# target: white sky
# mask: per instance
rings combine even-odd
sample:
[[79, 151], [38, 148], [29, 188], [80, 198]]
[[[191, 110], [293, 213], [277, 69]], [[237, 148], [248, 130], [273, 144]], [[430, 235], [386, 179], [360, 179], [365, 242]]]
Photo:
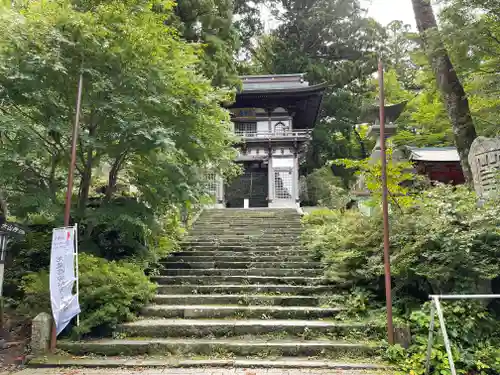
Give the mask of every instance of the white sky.
[[[384, 26], [395, 20], [400, 20], [407, 24], [411, 25], [414, 30], [416, 27], [411, 0], [361, 0], [361, 3], [364, 8], [368, 10], [368, 15], [374, 18]], [[265, 29], [268, 31], [276, 27], [277, 23], [270, 14], [269, 10], [265, 6], [261, 6], [261, 10], [265, 25]], [[432, 0], [435, 11], [439, 11], [440, 6], [438, 5], [441, 0]]]
[[385, 26], [394, 20], [401, 20], [406, 24], [410, 24], [415, 29], [415, 20], [411, 0], [363, 0], [363, 6], [368, 9], [368, 15], [374, 18], [384, 26]]

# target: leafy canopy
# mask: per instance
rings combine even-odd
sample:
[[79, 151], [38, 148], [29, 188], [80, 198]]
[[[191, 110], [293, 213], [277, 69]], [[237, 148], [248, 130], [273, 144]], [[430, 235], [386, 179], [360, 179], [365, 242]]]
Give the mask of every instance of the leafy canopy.
[[[6, 36], [0, 43], [0, 94], [2, 115], [0, 121], [3, 146], [0, 156], [1, 169], [9, 172], [0, 177], [17, 209], [30, 202], [26, 210], [33, 210], [36, 205], [48, 208], [59, 201], [64, 183], [65, 171], [68, 165], [69, 131], [73, 118], [77, 78], [82, 71], [84, 80], [80, 137], [77, 162], [77, 175], [80, 179], [79, 206], [86, 207], [93, 175], [105, 176], [107, 183], [106, 193], [108, 198], [113, 194], [119, 181], [135, 185], [143, 202], [158, 212], [167, 210], [169, 205], [196, 198], [202, 191], [203, 170], [210, 165], [228, 166], [232, 156], [229, 114], [219, 104], [228, 98], [230, 93], [213, 88], [208, 80], [196, 72], [199, 61], [199, 48], [180, 39], [175, 29], [164, 24], [165, 12], [173, 13], [173, 3], [165, 2], [163, 13], [154, 12], [147, 6], [118, 3], [100, 4], [87, 11], [77, 11], [67, 1], [29, 3], [22, 11], [1, 10], [1, 33]], [[36, 199], [45, 201], [31, 204]]]

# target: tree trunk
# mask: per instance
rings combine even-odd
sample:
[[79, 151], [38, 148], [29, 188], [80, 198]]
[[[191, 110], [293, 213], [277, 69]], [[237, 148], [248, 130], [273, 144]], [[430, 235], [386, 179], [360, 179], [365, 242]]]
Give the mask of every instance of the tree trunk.
[[0, 189], [0, 225], [4, 223], [6, 220], [8, 215], [8, 211], [6, 199], [5, 199], [2, 191]]
[[50, 194], [53, 201], [54, 202], [56, 202], [57, 197], [58, 185], [56, 178], [56, 173], [58, 165], [60, 160], [60, 156], [58, 152], [54, 151], [51, 157], [51, 166], [49, 176], [49, 182]]
[[92, 150], [88, 150], [87, 158], [81, 178], [79, 195], [78, 206], [78, 211], [79, 215], [84, 216], [85, 212], [88, 201], [91, 183], [92, 175], [92, 171], [93, 159]]
[[128, 152], [127, 150], [123, 151], [115, 160], [113, 164], [109, 173], [108, 182], [108, 186], [106, 190], [106, 200], [111, 200], [112, 196], [116, 189], [116, 185], [118, 180], [118, 174], [124, 162]]
[[472, 173], [468, 160], [469, 151], [472, 143], [477, 136], [472, 117], [470, 112], [469, 103], [464, 89], [455, 71], [445, 47], [439, 35], [436, 19], [431, 5], [429, 0], [412, 0], [417, 26], [427, 55], [436, 77], [438, 87], [442, 94], [452, 126], [455, 141], [464, 175], [467, 182], [471, 184], [473, 180]]

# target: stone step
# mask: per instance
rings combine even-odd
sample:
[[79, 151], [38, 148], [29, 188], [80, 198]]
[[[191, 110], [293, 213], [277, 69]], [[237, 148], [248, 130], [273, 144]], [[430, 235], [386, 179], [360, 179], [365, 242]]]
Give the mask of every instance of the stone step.
[[229, 208], [214, 210], [206, 210], [202, 213], [201, 217], [229, 217], [234, 218], [240, 217], [275, 218], [279, 218], [287, 216], [293, 217], [297, 217], [301, 216], [298, 214], [296, 209], [269, 208], [252, 208], [248, 209], [240, 208]]
[[169, 276], [250, 276], [277, 276], [281, 277], [294, 276], [317, 277], [323, 274], [322, 270], [312, 269], [292, 269], [270, 268], [239, 269], [222, 269], [212, 268], [210, 269], [164, 269], [160, 271], [160, 275]]
[[185, 250], [190, 250], [203, 247], [210, 247], [214, 250], [217, 248], [226, 248], [230, 246], [241, 245], [244, 247], [256, 249], [263, 248], [267, 248], [271, 245], [276, 248], [279, 248], [285, 250], [292, 249], [298, 249], [305, 250], [305, 248], [301, 246], [300, 242], [274, 242], [276, 243], [254, 241], [254, 242], [249, 241], [219, 242], [213, 241], [215, 242], [198, 242], [180, 243], [181, 248]]
[[280, 226], [258, 225], [249, 226], [249, 225], [238, 226], [232, 225], [225, 225], [221, 223], [214, 223], [212, 224], [196, 225], [192, 227], [189, 232], [190, 234], [195, 233], [208, 234], [212, 233], [223, 234], [241, 233], [246, 234], [259, 234], [263, 233], [270, 234], [289, 234], [297, 236], [303, 231], [303, 226]]
[[195, 242], [216, 241], [222, 242], [227, 241], [253, 241], [257, 240], [262, 242], [265, 241], [275, 242], [280, 241], [294, 242], [300, 238], [300, 236], [296, 234], [280, 233], [273, 234], [271, 233], [262, 233], [250, 234], [246, 233], [238, 234], [240, 233], [219, 234], [207, 233], [202, 235], [198, 234], [194, 234], [190, 234], [185, 237], [185, 241], [195, 243]]
[[173, 253], [170, 255], [173, 257], [177, 257], [194, 256], [198, 257], [203, 256], [212, 257], [212, 259], [222, 256], [235, 258], [240, 257], [252, 257], [256, 259], [266, 256], [273, 256], [277, 257], [278, 261], [283, 261], [292, 257], [299, 257], [303, 261], [313, 260], [309, 251], [299, 250], [276, 250], [268, 251], [254, 250], [243, 252], [218, 251], [214, 250], [201, 251], [195, 250], [190, 250]]
[[251, 224], [258, 223], [281, 224], [295, 224], [301, 222], [301, 216], [297, 215], [293, 215], [277, 217], [277, 216], [272, 217], [252, 216], [251, 215], [245, 216], [223, 216], [217, 215], [215, 216], [201, 216], [195, 224], [206, 222], [219, 222], [236, 224], [237, 223], [247, 223]]
[[240, 239], [236, 238], [226, 239], [217, 238], [213, 239], [190, 239], [188, 238], [180, 243], [181, 246], [217, 246], [237, 246], [242, 245], [248, 247], [263, 246], [267, 246], [271, 245], [276, 246], [296, 246], [300, 244], [298, 241], [290, 240], [286, 238], [282, 239], [268, 239], [264, 238], [256, 239]]
[[315, 356], [344, 358], [345, 357], [365, 357], [376, 353], [380, 350], [376, 345], [368, 343], [359, 343], [337, 342], [329, 340], [306, 340], [302, 341], [266, 340], [250, 340], [212, 339], [163, 339], [114, 340], [110, 339], [75, 342], [60, 340], [58, 344], [58, 348], [75, 355], [89, 355], [118, 356], [149, 355], [160, 354], [165, 355], [169, 354], [176, 355], [219, 355], [225, 353], [243, 357], [250, 356], [266, 357], [281, 356], [300, 356], [311, 357]]
[[240, 255], [244, 255], [250, 252], [263, 253], [267, 252], [272, 253], [281, 251], [285, 251], [290, 252], [290, 251], [299, 252], [302, 254], [311, 253], [308, 250], [300, 246], [228, 246], [206, 245], [200, 246], [193, 245], [189, 246], [183, 247], [181, 251], [176, 252], [171, 254], [185, 253], [197, 251], [210, 252], [219, 252], [240, 253]]
[[262, 211], [254, 211], [246, 209], [239, 212], [231, 211], [226, 209], [226, 210], [219, 212], [207, 212], [203, 213], [200, 217], [201, 219], [218, 218], [222, 219], [226, 218], [239, 219], [258, 219], [276, 221], [284, 218], [291, 219], [296, 219], [301, 217], [296, 210], [286, 212], [282, 211], [280, 212], [276, 211], [274, 212], [270, 211], [266, 212]]
[[247, 220], [251, 219], [266, 220], [273, 222], [282, 222], [284, 219], [297, 221], [302, 219], [302, 216], [296, 212], [282, 213], [268, 213], [264, 214], [260, 213], [252, 213], [248, 211], [241, 213], [233, 213], [229, 212], [221, 213], [204, 213], [198, 218], [202, 221], [213, 219], [219, 219], [230, 218], [234, 220]]
[[268, 262], [273, 263], [298, 262], [308, 261], [309, 257], [284, 255], [280, 256], [272, 255], [253, 255], [232, 253], [228, 252], [223, 255], [215, 255], [210, 252], [201, 253], [210, 255], [192, 255], [192, 252], [186, 252], [187, 255], [174, 255], [168, 258], [169, 261], [178, 262], [205, 262], [209, 261], [222, 262]]
[[220, 320], [214, 319], [143, 319], [136, 321], [122, 324], [118, 326], [118, 331], [123, 333], [129, 337], [152, 337], [156, 338], [179, 337], [234, 337], [250, 335], [255, 336], [271, 335], [275, 334], [286, 335], [292, 337], [326, 337], [334, 339], [342, 338], [354, 331], [368, 338], [377, 338], [378, 332], [376, 328], [366, 323], [345, 323], [316, 320], [274, 320], [250, 319], [240, 320], [224, 319]]
[[213, 223], [217, 224], [219, 223], [225, 225], [241, 226], [245, 225], [254, 226], [262, 225], [263, 226], [278, 226], [282, 227], [293, 226], [298, 226], [302, 225], [300, 217], [294, 216], [295, 217], [277, 218], [247, 217], [246, 218], [238, 217], [234, 218], [224, 217], [207, 217], [199, 218], [194, 224], [194, 226], [211, 224]]
[[219, 269], [261, 269], [266, 268], [289, 269], [298, 268], [321, 269], [323, 265], [319, 262], [278, 262], [274, 263], [265, 261], [247, 262], [219, 262], [215, 261], [205, 262], [187, 262], [179, 261], [175, 259], [169, 259], [161, 262], [162, 266], [167, 269], [208, 269], [212, 268]]
[[[181, 372], [176, 372], [172, 375], [205, 374], [207, 368], [219, 368], [217, 374], [221, 374], [220, 368], [263, 369], [294, 369], [299, 371], [313, 369], [349, 370], [349, 375], [380, 375], [379, 370], [391, 370], [390, 366], [380, 362], [376, 362], [371, 358], [358, 358], [364, 362], [354, 361], [339, 361], [317, 360], [306, 357], [280, 357], [276, 359], [265, 359], [261, 358], [255, 359], [244, 358], [214, 359], [195, 359], [172, 356], [152, 355], [154, 356], [121, 357], [85, 356], [44, 355], [33, 358], [28, 364], [29, 368], [51, 368], [72, 367], [94, 369], [94, 371], [77, 372], [87, 375], [97, 374], [95, 375], [108, 374], [101, 369], [120, 369], [120, 374], [128, 374], [127, 370], [138, 369], [141, 373], [150, 374], [146, 369], [154, 368], [161, 369], [165, 375], [170, 374], [163, 369], [186, 369]], [[194, 368], [205, 369], [201, 372], [192, 372]], [[56, 374], [53, 372], [43, 373], [39, 371], [40, 375]], [[244, 370], [246, 374], [255, 373]], [[67, 374], [73, 371], [66, 371]], [[387, 373], [392, 374], [392, 370]]]
[[280, 231], [291, 232], [297, 234], [301, 232], [303, 228], [302, 223], [264, 223], [242, 224], [235, 222], [229, 222], [199, 222], [193, 225], [191, 228], [192, 231], [201, 231], [210, 230], [225, 231], [229, 230], [234, 231], [251, 232], [253, 231], [258, 232], [262, 231], [271, 232], [282, 232]]
[[222, 229], [215, 227], [201, 230], [196, 229], [190, 230], [188, 234], [188, 238], [209, 238], [209, 239], [222, 237], [233, 238], [289, 238], [299, 239], [300, 237], [301, 230], [288, 230], [272, 231], [260, 228], [255, 230], [243, 229], [239, 230], [231, 229]]
[[238, 248], [252, 248], [256, 249], [261, 248], [281, 248], [285, 249], [290, 248], [298, 248], [305, 249], [301, 246], [300, 240], [296, 240], [292, 241], [288, 239], [272, 241], [255, 239], [257, 240], [230, 240], [232, 241], [213, 239], [215, 240], [199, 240], [184, 242], [180, 244], [183, 249], [189, 249], [202, 247], [223, 248], [233, 247]]
[[243, 245], [241, 246], [252, 248], [267, 247], [271, 245], [285, 249], [288, 248], [300, 248], [305, 249], [300, 245], [300, 241], [292, 242], [288, 242], [278, 241], [274, 242], [266, 241], [214, 241], [192, 242], [181, 242], [180, 244], [181, 248], [186, 249], [191, 249], [197, 247], [223, 247], [234, 246]]
[[248, 318], [259, 319], [308, 319], [331, 318], [335, 317], [343, 309], [339, 308], [328, 308], [297, 306], [249, 306], [227, 305], [226, 306], [214, 305], [149, 305], [143, 309], [142, 315], [150, 317], [172, 318], [199, 319], [235, 318], [248, 319]]
[[221, 229], [244, 230], [278, 230], [276, 231], [285, 230], [290, 230], [299, 232], [303, 229], [303, 225], [299, 222], [295, 223], [277, 223], [273, 222], [265, 223], [257, 223], [253, 222], [250, 224], [243, 224], [238, 222], [220, 221], [216, 222], [216, 221], [209, 222], [205, 221], [206, 222], [198, 222], [193, 225], [191, 229], [194, 230], [212, 230], [216, 229], [221, 230]]
[[194, 225], [201, 225], [207, 223], [221, 223], [227, 225], [236, 225], [245, 224], [254, 225], [258, 224], [269, 225], [285, 226], [290, 225], [301, 225], [301, 216], [293, 216], [277, 218], [269, 217], [224, 217], [218, 216], [208, 217], [204, 216], [206, 217], [201, 217], [196, 221]]
[[291, 294], [296, 295], [315, 295], [327, 293], [329, 294], [335, 291], [335, 287], [331, 285], [316, 285], [312, 286], [298, 285], [289, 285], [261, 284], [257, 285], [245, 284], [233, 285], [229, 284], [215, 285], [200, 285], [197, 283], [193, 285], [159, 285], [157, 290], [161, 295], [172, 294], [198, 294], [203, 295], [215, 293], [236, 294], [234, 295], [257, 293]]
[[194, 276], [156, 276], [151, 278], [158, 283], [166, 285], [171, 284], [191, 284], [195, 283], [201, 285], [205, 285], [221, 283], [225, 283], [232, 284], [236, 283], [249, 284], [274, 284], [297, 285], [318, 285], [327, 281], [321, 277], [301, 277], [297, 276], [293, 277], [263, 276]]
[[271, 233], [275, 232], [279, 233], [283, 231], [297, 234], [301, 232], [302, 228], [302, 224], [292, 225], [286, 224], [280, 225], [266, 224], [240, 225], [236, 223], [228, 223], [224, 224], [220, 223], [203, 223], [203, 226], [201, 223], [193, 225], [191, 228], [192, 231], [207, 231], [211, 230], [216, 231], [227, 231], [244, 232], [242, 233], [251, 232], [256, 232], [258, 233], [262, 231]]
[[217, 339], [153, 339], [151, 340], [98, 340], [77, 342], [61, 341], [57, 344], [60, 349], [76, 355], [96, 354], [105, 356], [170, 354], [177, 355], [218, 355], [224, 353], [247, 357], [248, 356], [265, 357], [282, 356], [305, 356], [309, 357], [318, 356], [336, 357], [341, 358], [346, 357], [351, 358], [362, 357], [376, 353], [379, 349], [376, 345], [367, 343], [358, 343], [336, 342], [328, 340], [314, 341], [283, 341], [277, 340], [273, 341]]
[[294, 246], [235, 246], [230, 246], [204, 245], [192, 245], [183, 248], [183, 252], [190, 251], [214, 251], [225, 252], [246, 253], [251, 251], [260, 252], [290, 251], [301, 251], [305, 253], [309, 251], [301, 246], [294, 245]]
[[202, 295], [204, 294], [194, 295], [185, 294], [177, 295], [170, 294], [164, 295], [155, 295], [154, 300], [156, 304], [169, 305], [238, 305], [243, 306], [254, 305], [277, 306], [308, 306], [313, 307], [318, 306], [325, 300], [320, 296], [308, 296], [276, 295], [267, 295], [257, 294], [253, 295], [235, 294], [218, 294]]

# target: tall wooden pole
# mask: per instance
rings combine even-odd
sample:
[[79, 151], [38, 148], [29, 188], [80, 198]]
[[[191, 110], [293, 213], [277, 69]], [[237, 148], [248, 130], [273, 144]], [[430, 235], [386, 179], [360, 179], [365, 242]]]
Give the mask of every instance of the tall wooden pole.
[[381, 159], [382, 169], [381, 173], [382, 181], [382, 197], [383, 219], [384, 245], [384, 259], [385, 281], [387, 320], [387, 331], [388, 341], [390, 345], [394, 345], [394, 333], [393, 322], [392, 303], [391, 280], [390, 257], [389, 228], [388, 199], [387, 174], [387, 167], [385, 129], [385, 104], [384, 81], [384, 69], [382, 59], [379, 62], [380, 114], [380, 137]]
[[80, 119], [81, 103], [83, 80], [83, 73], [81, 73], [79, 78], [77, 98], [75, 119], [72, 136], [71, 159], [69, 168], [67, 188], [65, 207], [64, 220], [64, 226], [69, 226], [73, 185], [73, 180], [76, 161], [76, 148], [78, 136], [78, 131]]
[[[74, 173], [76, 161], [76, 148], [78, 136], [78, 131], [80, 119], [81, 104], [83, 81], [83, 74], [81, 71], [79, 78], [77, 92], [76, 111], [74, 124], [72, 134], [71, 157], [68, 174], [68, 179], [66, 196], [64, 216], [64, 226], [68, 227], [70, 223], [70, 217], [72, 196]], [[55, 321], [54, 321], [52, 329], [51, 345], [51, 349], [53, 352], [56, 348], [57, 334], [56, 330]]]

